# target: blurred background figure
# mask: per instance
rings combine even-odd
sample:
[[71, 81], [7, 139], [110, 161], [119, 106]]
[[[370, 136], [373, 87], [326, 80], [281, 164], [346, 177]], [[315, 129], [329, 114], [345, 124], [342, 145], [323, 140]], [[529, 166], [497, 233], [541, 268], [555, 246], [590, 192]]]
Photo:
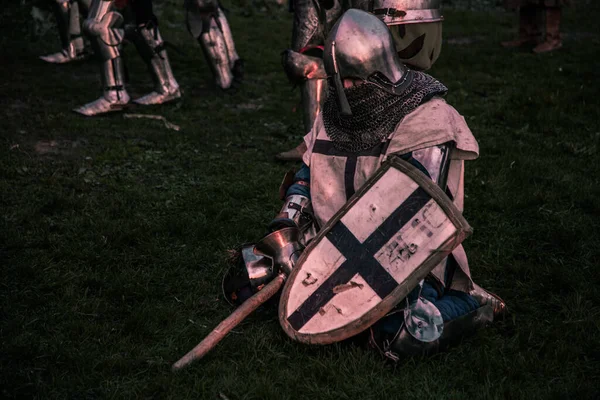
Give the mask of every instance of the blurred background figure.
[[[284, 68], [290, 80], [301, 88], [301, 94], [304, 128], [306, 134], [310, 130], [320, 111], [327, 94], [327, 75], [324, 70], [322, 58], [324, 40], [329, 31], [345, 10], [351, 8], [361, 9], [374, 15], [386, 24], [390, 30], [400, 60], [413, 70], [424, 71], [430, 69], [440, 55], [442, 44], [442, 27], [441, 0], [352, 0], [341, 2], [337, 0], [324, 1], [301, 0], [292, 0], [294, 16], [294, 23], [292, 31], [292, 47], [284, 52]], [[280, 153], [275, 157], [280, 160], [300, 160], [307, 146], [303, 143], [291, 150]]]
[[[101, 73], [103, 89], [103, 95], [96, 100], [73, 110], [87, 116], [92, 116], [121, 110], [130, 102], [130, 97], [125, 87], [125, 76], [122, 55], [122, 46], [125, 35], [133, 43], [149, 69], [155, 84], [154, 91], [133, 101], [141, 105], [150, 105], [161, 104], [181, 97], [179, 86], [173, 75], [165, 45], [158, 27], [158, 21], [152, 10], [152, 0], [93, 0], [88, 17], [84, 23], [84, 31], [89, 37], [95, 53], [101, 60]], [[124, 26], [124, 19], [120, 11], [127, 6], [131, 7], [135, 17], [135, 25]]]
[[561, 7], [570, 3], [570, 0], [504, 0], [506, 8], [510, 10], [518, 9], [519, 17], [518, 39], [502, 42], [502, 46], [509, 48], [527, 45], [536, 45], [533, 49], [533, 53], [543, 53], [558, 49], [562, 47], [562, 43], [560, 33]]
[[243, 76], [243, 61], [236, 51], [234, 41], [228, 21], [221, 6], [217, 0], [184, 0], [186, 11], [186, 21], [189, 32], [198, 42], [212, 71], [217, 86], [225, 90], [241, 83]]
[[62, 46], [62, 50], [58, 52], [40, 57], [45, 62], [60, 64], [82, 59], [87, 55], [84, 39], [81, 34], [81, 29], [80, 14], [86, 19], [90, 6], [92, 0], [53, 0], [57, 25]]
[[413, 70], [422, 71], [429, 70], [438, 58], [441, 52], [442, 44], [442, 29], [443, 17], [441, 11], [441, 0], [350, 0], [350, 7], [366, 11], [376, 16], [386, 24], [391, 32], [398, 55], [401, 61]]
[[[300, 88], [304, 134], [310, 131], [321, 110], [322, 105], [327, 95], [327, 77], [322, 60], [324, 43], [329, 31], [343, 13], [343, 3], [339, 0], [326, 0], [322, 1], [306, 0], [290, 0], [290, 9], [294, 14], [292, 32], [291, 48], [283, 52], [282, 63], [286, 74], [292, 83]], [[304, 141], [293, 149], [277, 154], [276, 158], [280, 160], [300, 160], [306, 149]]]

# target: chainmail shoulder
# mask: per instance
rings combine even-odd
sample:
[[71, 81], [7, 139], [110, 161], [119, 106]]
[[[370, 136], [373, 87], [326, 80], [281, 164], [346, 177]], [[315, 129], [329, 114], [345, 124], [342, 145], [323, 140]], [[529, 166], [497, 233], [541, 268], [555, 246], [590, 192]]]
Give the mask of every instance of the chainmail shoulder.
[[329, 93], [322, 110], [325, 131], [337, 149], [353, 153], [359, 152], [375, 146], [392, 133], [395, 128], [402, 118], [436, 95], [444, 95], [448, 89], [441, 83], [430, 75], [415, 71], [409, 71], [412, 75], [412, 82], [399, 94], [392, 94], [378, 86], [375, 80], [366, 82], [361, 85], [352, 87], [344, 90], [352, 111], [352, 115], [348, 116], [340, 114], [334, 85], [329, 85]]

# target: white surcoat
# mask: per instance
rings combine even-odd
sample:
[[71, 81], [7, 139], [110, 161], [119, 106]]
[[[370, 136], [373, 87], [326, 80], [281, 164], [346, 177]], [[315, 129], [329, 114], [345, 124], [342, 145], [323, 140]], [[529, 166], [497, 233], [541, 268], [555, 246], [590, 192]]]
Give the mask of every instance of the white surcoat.
[[[312, 205], [317, 223], [322, 227], [375, 172], [390, 154], [402, 154], [449, 142], [454, 142], [447, 182], [447, 191], [457, 208], [462, 212], [464, 205], [464, 161], [476, 159], [479, 153], [478, 144], [462, 116], [442, 98], [436, 97], [421, 105], [402, 119], [391, 134], [375, 147], [356, 153], [345, 152], [336, 149], [326, 133], [321, 115], [318, 116], [312, 129], [304, 138], [308, 150], [303, 157], [303, 162], [310, 167], [310, 188]], [[460, 268], [456, 270], [451, 287], [468, 293], [473, 288], [466, 254], [461, 244], [452, 253]], [[443, 284], [445, 279], [445, 260], [431, 272]]]

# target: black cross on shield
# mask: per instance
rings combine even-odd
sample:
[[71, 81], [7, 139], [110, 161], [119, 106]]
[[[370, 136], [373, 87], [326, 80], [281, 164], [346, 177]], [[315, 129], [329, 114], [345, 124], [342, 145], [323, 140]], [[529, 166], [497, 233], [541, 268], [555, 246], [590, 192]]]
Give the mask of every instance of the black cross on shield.
[[336, 248], [344, 256], [345, 260], [335, 272], [327, 279], [321, 285], [301, 306], [288, 317], [288, 321], [294, 329], [299, 330], [324, 306], [335, 296], [333, 288], [339, 285], [346, 284], [358, 273], [375, 292], [382, 299], [388, 296], [399, 284], [380, 264], [373, 256], [406, 224], [424, 207], [431, 197], [423, 188], [419, 187], [410, 195], [402, 205], [392, 212], [389, 217], [361, 244], [342, 222], [338, 221], [325, 236]]

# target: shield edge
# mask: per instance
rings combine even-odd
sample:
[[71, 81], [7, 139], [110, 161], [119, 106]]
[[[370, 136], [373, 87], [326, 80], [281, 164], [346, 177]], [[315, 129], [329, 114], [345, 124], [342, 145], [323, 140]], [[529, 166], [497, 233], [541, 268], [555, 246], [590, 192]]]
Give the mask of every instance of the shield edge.
[[286, 306], [292, 284], [301, 268], [294, 268], [286, 280], [282, 293], [278, 311], [280, 324], [287, 335], [294, 340], [307, 344], [330, 344], [344, 340], [360, 333], [390, 312], [396, 304], [408, 295], [412, 287], [408, 290], [408, 282], [419, 282], [474, 231], [460, 212], [441, 188], [415, 167], [397, 156], [390, 156], [382, 165], [380, 169], [369, 179], [327, 223], [306, 248], [296, 263], [298, 267], [302, 265], [312, 250], [328, 232], [329, 228], [339, 221], [342, 217], [376, 181], [392, 167], [397, 169], [412, 179], [432, 197], [446, 214], [456, 228], [455, 234], [439, 246], [437, 251], [433, 252], [423, 263], [419, 271], [413, 273], [376, 306], [362, 317], [341, 328], [319, 334], [307, 334], [298, 332], [291, 327], [286, 318]]

